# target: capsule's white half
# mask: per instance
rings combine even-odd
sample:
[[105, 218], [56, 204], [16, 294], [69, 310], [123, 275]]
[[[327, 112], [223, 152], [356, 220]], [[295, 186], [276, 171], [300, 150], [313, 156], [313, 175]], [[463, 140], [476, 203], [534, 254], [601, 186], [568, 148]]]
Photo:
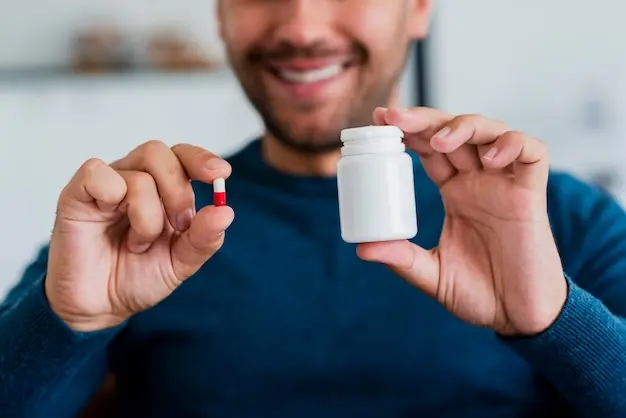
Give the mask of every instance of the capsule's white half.
[[216, 178], [213, 182], [214, 193], [224, 193], [225, 191], [225, 179], [223, 178]]

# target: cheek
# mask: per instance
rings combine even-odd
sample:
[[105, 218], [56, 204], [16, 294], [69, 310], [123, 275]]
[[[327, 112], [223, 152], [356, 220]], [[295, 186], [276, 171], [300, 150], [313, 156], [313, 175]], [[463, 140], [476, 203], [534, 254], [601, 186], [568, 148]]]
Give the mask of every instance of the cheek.
[[372, 60], [379, 61], [403, 54], [408, 37], [407, 19], [403, 10], [399, 7], [403, 2], [375, 0], [359, 0], [360, 5], [353, 4], [349, 12], [342, 15], [348, 17], [343, 19], [343, 26], [350, 36], [365, 47]]
[[262, 39], [264, 29], [262, 15], [254, 10], [250, 10], [243, 8], [237, 8], [223, 15], [221, 24], [222, 24], [221, 30], [224, 44], [228, 49], [230, 54], [234, 56], [233, 58], [242, 59], [240, 55], [246, 52], [260, 39]]

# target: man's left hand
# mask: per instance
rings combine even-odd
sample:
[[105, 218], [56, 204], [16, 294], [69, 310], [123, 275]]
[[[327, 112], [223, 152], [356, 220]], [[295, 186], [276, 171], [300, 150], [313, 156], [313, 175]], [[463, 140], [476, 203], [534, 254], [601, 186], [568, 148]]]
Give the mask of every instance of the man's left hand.
[[548, 218], [546, 190], [549, 170], [546, 145], [522, 133], [511, 131], [503, 124], [477, 115], [454, 116], [430, 108], [390, 109], [378, 108], [374, 113], [375, 124], [397, 126], [405, 132], [405, 144], [419, 155], [425, 171], [440, 190], [446, 214], [438, 247], [428, 251], [407, 241], [399, 241], [359, 244], [358, 254], [362, 259], [383, 263], [405, 279], [436, 299], [455, 315], [471, 324], [487, 327], [503, 335], [535, 335], [550, 327], [560, 313], [567, 296], [567, 284]]

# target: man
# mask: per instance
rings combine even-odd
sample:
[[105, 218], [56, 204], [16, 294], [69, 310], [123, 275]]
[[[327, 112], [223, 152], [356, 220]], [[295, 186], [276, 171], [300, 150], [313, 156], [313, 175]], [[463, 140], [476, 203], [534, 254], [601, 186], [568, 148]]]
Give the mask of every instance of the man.
[[[87, 404], [109, 373], [115, 377], [115, 416], [297, 417], [455, 417], [626, 416], [626, 215], [611, 198], [565, 174], [549, 174], [544, 144], [479, 115], [452, 116], [433, 109], [393, 109], [409, 42], [426, 34], [430, 0], [259, 1], [223, 0], [219, 2], [220, 29], [232, 65], [246, 93], [265, 121], [265, 135], [225, 161], [198, 147], [149, 142], [110, 165], [94, 158], [83, 165], [60, 195], [53, 238], [5, 301], [0, 319], [0, 406], [3, 417], [75, 416]], [[420, 231], [415, 240], [351, 245], [340, 241], [335, 175], [341, 129], [373, 123], [400, 126], [408, 147], [416, 152], [415, 172]], [[228, 176], [228, 206], [211, 206], [211, 181]]]

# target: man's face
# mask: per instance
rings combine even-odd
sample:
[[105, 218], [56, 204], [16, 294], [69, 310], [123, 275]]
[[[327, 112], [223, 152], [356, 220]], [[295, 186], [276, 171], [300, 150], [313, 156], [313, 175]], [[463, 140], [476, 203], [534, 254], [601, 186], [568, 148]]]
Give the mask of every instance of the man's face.
[[387, 105], [403, 71], [408, 49], [412, 40], [423, 37], [427, 29], [430, 0], [219, 0], [220, 33], [225, 43], [228, 58], [246, 94], [262, 117], [269, 132], [279, 141], [303, 151], [322, 152], [340, 147], [339, 134], [343, 128], [372, 124], [372, 112], [375, 107]]

